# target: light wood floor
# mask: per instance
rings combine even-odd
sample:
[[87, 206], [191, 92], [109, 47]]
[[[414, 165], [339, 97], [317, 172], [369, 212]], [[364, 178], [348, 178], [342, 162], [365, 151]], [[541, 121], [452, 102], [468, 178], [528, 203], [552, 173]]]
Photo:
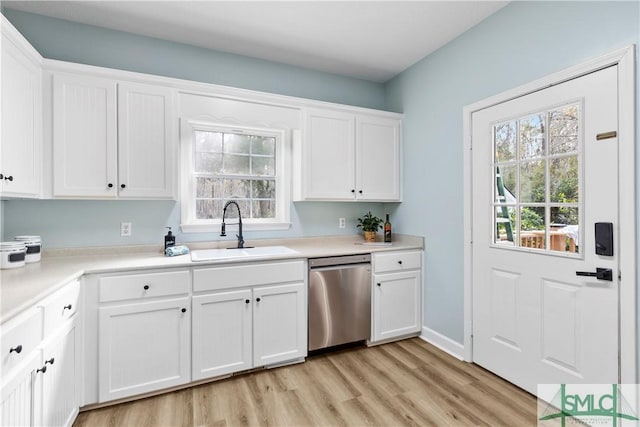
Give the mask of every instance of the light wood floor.
[[459, 361], [418, 338], [370, 348], [354, 348], [309, 357], [306, 363], [255, 372], [163, 395], [81, 413], [75, 423], [74, 427], [95, 426], [365, 426], [442, 426], [447, 425], [536, 426], [536, 398], [478, 366]]

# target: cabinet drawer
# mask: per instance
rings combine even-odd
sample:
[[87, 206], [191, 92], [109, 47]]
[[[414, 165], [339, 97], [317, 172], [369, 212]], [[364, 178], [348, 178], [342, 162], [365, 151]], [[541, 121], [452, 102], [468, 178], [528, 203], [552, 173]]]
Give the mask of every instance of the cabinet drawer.
[[13, 319], [2, 326], [2, 331], [0, 344], [1, 358], [0, 364], [2, 375], [5, 379], [12, 368], [30, 357], [30, 353], [33, 351], [43, 338], [42, 321], [42, 311], [38, 308], [33, 308]]
[[103, 277], [99, 279], [99, 302], [109, 302], [129, 299], [150, 298], [155, 297], [185, 294], [189, 292], [189, 271], [174, 271], [166, 272], [135, 274]]
[[411, 251], [409, 252], [400, 252], [374, 253], [373, 255], [374, 273], [390, 272], [417, 269], [421, 268], [422, 251]]
[[290, 262], [280, 262], [260, 264], [248, 264], [194, 270], [194, 281], [193, 286], [195, 292], [240, 287], [304, 281], [306, 272], [304, 261], [294, 261]]
[[44, 333], [45, 337], [58, 328], [64, 322], [72, 317], [78, 310], [80, 287], [79, 281], [74, 281], [50, 297], [43, 301], [44, 315]]

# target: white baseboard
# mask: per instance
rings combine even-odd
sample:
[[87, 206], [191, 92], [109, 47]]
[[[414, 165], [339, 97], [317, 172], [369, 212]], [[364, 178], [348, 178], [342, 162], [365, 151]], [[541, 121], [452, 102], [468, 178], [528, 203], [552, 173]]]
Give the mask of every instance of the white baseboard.
[[454, 357], [464, 362], [464, 346], [461, 344], [431, 329], [427, 327], [423, 326], [420, 338], [427, 342], [444, 351]]

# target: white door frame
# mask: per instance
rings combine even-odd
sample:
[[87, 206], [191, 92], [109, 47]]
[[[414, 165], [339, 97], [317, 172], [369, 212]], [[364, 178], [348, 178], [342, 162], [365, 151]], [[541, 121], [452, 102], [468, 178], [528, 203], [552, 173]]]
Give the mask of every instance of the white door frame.
[[472, 114], [477, 111], [559, 84], [612, 65], [618, 65], [618, 103], [619, 119], [618, 123], [619, 191], [619, 230], [624, 230], [618, 237], [620, 241], [620, 349], [620, 361], [621, 383], [638, 384], [637, 360], [637, 324], [636, 288], [637, 284], [636, 258], [635, 135], [635, 45], [630, 45], [576, 66], [571, 67], [464, 107], [463, 112], [464, 144], [464, 165], [463, 169], [464, 197], [464, 361], [473, 362], [473, 350], [472, 333], [473, 329], [472, 296], [473, 283], [472, 270], [472, 182]]

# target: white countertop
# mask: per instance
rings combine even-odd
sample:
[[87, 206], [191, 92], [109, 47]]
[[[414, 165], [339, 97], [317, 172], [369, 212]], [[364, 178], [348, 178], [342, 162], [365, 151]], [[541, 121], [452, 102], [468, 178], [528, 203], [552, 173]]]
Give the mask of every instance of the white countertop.
[[[253, 262], [280, 259], [299, 259], [400, 250], [423, 249], [424, 245], [422, 237], [395, 234], [392, 246], [376, 246], [362, 245], [362, 236], [353, 236], [335, 236], [272, 240], [262, 240], [246, 241], [245, 246], [286, 246], [298, 252], [298, 254], [231, 259], [202, 262], [192, 262], [190, 255], [171, 257], [164, 257], [161, 246], [61, 249], [44, 252], [40, 262], [28, 264], [21, 268], [0, 271], [0, 324], [8, 320], [68, 283], [86, 274], [106, 273], [157, 268], [188, 267]], [[234, 241], [185, 243], [191, 250], [227, 247], [233, 246]]]

